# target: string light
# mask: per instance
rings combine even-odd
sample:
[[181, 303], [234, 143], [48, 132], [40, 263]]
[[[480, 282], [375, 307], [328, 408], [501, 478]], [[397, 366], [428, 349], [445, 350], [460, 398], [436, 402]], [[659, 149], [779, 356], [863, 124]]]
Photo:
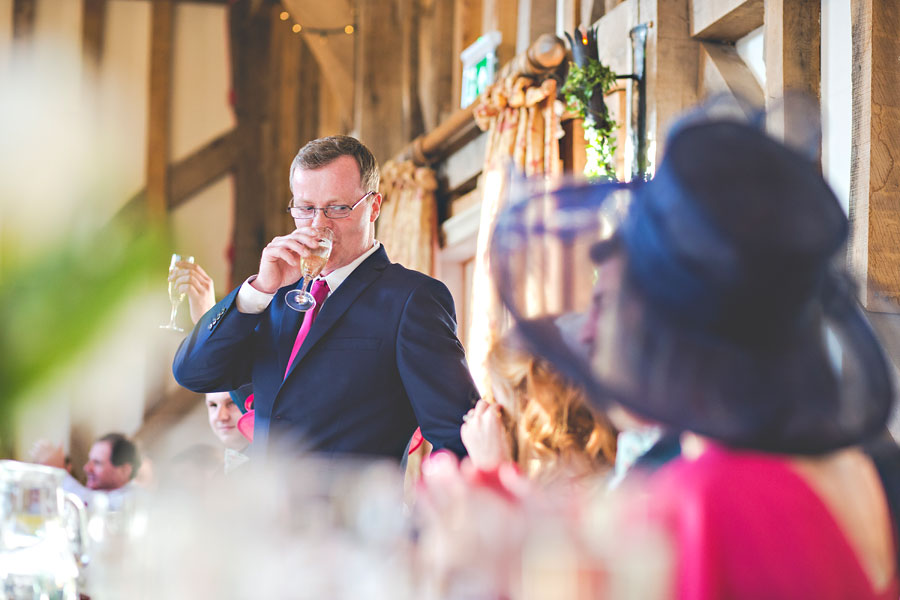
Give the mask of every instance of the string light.
[[290, 16], [288, 12], [286, 11], [282, 11], [279, 16], [282, 21], [284, 21], [288, 20]]
[[354, 29], [353, 25], [349, 25], [345, 26], [344, 31], [347, 35], [351, 35], [354, 33]]
[[293, 25], [292, 30], [295, 33], [300, 33], [302, 29], [302, 26], [298, 23], [297, 23]]

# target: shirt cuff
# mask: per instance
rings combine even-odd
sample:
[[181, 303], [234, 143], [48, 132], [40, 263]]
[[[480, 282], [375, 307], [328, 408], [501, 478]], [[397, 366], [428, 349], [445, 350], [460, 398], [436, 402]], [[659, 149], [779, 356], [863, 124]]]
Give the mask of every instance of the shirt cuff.
[[260, 314], [268, 307], [274, 297], [274, 293], [270, 294], [258, 290], [250, 284], [257, 278], [255, 274], [246, 280], [241, 286], [235, 299], [235, 304], [238, 311], [247, 314]]

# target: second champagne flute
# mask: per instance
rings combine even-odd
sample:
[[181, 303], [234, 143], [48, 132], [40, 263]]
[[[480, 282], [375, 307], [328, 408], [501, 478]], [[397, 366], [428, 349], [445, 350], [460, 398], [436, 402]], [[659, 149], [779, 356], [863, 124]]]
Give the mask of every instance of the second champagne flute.
[[314, 279], [319, 275], [326, 265], [332, 249], [334, 235], [332, 230], [327, 228], [319, 228], [315, 231], [318, 238], [318, 247], [311, 250], [309, 255], [301, 258], [301, 267], [302, 277], [301, 282], [297, 289], [288, 291], [285, 296], [286, 305], [296, 311], [303, 312], [316, 307], [316, 300], [308, 291]]
[[[177, 326], [175, 319], [179, 305], [185, 298], [186, 292], [178, 289], [177, 284], [171, 278], [168, 282], [168, 291], [171, 304], [171, 310], [169, 324], [159, 326], [163, 329], [169, 329], [175, 331], [182, 332], [185, 330]], [[172, 254], [170, 261], [169, 274], [171, 275], [177, 268], [177, 262], [183, 262], [194, 263], [194, 256], [184, 256], [177, 254]]]

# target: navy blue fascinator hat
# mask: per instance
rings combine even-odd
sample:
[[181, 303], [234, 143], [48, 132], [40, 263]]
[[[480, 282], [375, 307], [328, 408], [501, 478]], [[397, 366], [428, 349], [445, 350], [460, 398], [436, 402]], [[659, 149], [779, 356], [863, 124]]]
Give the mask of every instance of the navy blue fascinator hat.
[[[734, 446], [783, 453], [821, 453], [856, 443], [884, 431], [893, 397], [888, 365], [875, 335], [856, 303], [853, 284], [832, 262], [848, 237], [848, 220], [833, 193], [809, 158], [768, 136], [761, 128], [745, 120], [692, 118], [671, 135], [655, 178], [638, 184], [534, 183], [512, 187], [510, 204], [500, 217], [491, 242], [491, 264], [500, 297], [534, 350], [585, 387], [601, 409], [612, 401], [675, 430], [690, 430]], [[588, 351], [573, 351], [573, 343], [559, 343], [528, 323], [548, 310], [584, 313], [586, 325], [579, 335]], [[559, 282], [557, 297], [550, 303], [534, 302], [535, 277]]]

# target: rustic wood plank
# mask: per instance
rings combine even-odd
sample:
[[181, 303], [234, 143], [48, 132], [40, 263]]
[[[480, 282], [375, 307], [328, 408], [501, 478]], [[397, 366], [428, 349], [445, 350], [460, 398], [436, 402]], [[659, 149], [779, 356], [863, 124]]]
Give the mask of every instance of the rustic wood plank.
[[13, 40], [22, 41], [29, 40], [33, 35], [36, 16], [36, 0], [13, 0], [12, 29]]
[[503, 65], [509, 62], [517, 53], [517, 33], [519, 0], [483, 0], [483, 10], [482, 33], [496, 30], [500, 32], [502, 39], [497, 49], [498, 65]]
[[[821, 49], [820, 0], [765, 0], [765, 32], [764, 36], [766, 71], [766, 107], [780, 109], [785, 96], [798, 93], [806, 96], [819, 107], [821, 71], [820, 63]], [[806, 111], [808, 107], [801, 107], [796, 103], [792, 103], [781, 110], [776, 110], [770, 116], [768, 123], [773, 134], [781, 136], [793, 129], [795, 120], [803, 124], [806, 114], [794, 114], [794, 110]]]
[[701, 89], [704, 94], [709, 95], [723, 93], [729, 93], [739, 98], [745, 99], [757, 107], [762, 108], [765, 103], [765, 94], [761, 86], [747, 65], [738, 54], [733, 45], [710, 42], [702, 42], [701, 47]]
[[168, 166], [170, 153], [173, 39], [174, 7], [171, 1], [159, 1], [152, 5], [151, 16], [150, 57], [148, 117], [147, 128], [148, 135], [146, 165], [146, 194], [148, 205], [148, 214], [154, 218], [162, 218], [167, 214]]
[[689, 24], [689, 0], [639, 0], [637, 4], [640, 23], [653, 23], [648, 30], [646, 54], [647, 58], [646, 70], [647, 126], [648, 161], [651, 168], [657, 164], [663, 153], [666, 137], [673, 120], [698, 102], [699, 59], [698, 42], [690, 37]]
[[101, 64], [104, 44], [104, 34], [106, 19], [107, 0], [83, 0], [82, 11], [82, 52], [86, 66], [95, 71], [99, 70]]
[[453, 50], [454, 3], [440, 0], [418, 0], [421, 12], [420, 21], [420, 33], [418, 37], [418, 51], [421, 58], [419, 66], [418, 94], [421, 100], [422, 120], [425, 132], [432, 130], [453, 113], [457, 105], [458, 96], [453, 96], [453, 72], [459, 61]]
[[853, 92], [850, 210], [851, 236], [848, 248], [848, 259], [851, 269], [861, 283], [860, 300], [869, 311], [900, 313], [900, 210], [896, 199], [900, 196], [900, 101], [900, 38], [896, 35], [900, 27], [900, 4], [892, 0], [852, 0]]
[[452, 74], [452, 99], [455, 106], [459, 106], [461, 97], [462, 77], [462, 64], [460, 58], [460, 54], [463, 50], [476, 41], [482, 31], [483, 4], [481, 0], [455, 0], [454, 7], [453, 45], [452, 56], [454, 63]]
[[545, 0], [518, 0], [518, 19], [516, 29], [516, 54], [525, 52], [534, 41], [541, 35], [547, 33], [554, 33], [556, 29], [556, 3]]
[[764, 0], [691, 0], [691, 34], [694, 38], [721, 41], [737, 41], [759, 27], [763, 25], [765, 11]]
[[251, 0], [237, 0], [229, 9], [230, 44], [239, 151], [234, 169], [235, 191], [235, 223], [233, 235], [234, 261], [232, 268], [232, 281], [240, 281], [257, 272], [260, 253], [269, 240], [265, 235], [264, 215], [258, 199], [268, 197], [270, 193], [260, 155], [263, 147], [263, 129], [266, 125], [268, 81], [270, 18], [268, 11], [259, 11]]
[[169, 200], [168, 206], [170, 210], [178, 206], [203, 189], [231, 171], [235, 163], [239, 150], [237, 131], [233, 129], [215, 139], [186, 157], [170, 165], [168, 170]]
[[[378, 3], [362, 2], [358, 8], [359, 23], [363, 23], [357, 35], [355, 102], [355, 129], [361, 139], [371, 150], [381, 164], [401, 150], [413, 138], [407, 135], [411, 125], [404, 119], [403, 109], [404, 97], [409, 101], [405, 87], [410, 85], [411, 78], [402, 72], [410, 66], [403, 63], [403, 49], [405, 45], [395, 33], [408, 31], [402, 21], [403, 10], [402, 4], [411, 0], [387, 0]], [[384, 35], [392, 31], [395, 35]]]

